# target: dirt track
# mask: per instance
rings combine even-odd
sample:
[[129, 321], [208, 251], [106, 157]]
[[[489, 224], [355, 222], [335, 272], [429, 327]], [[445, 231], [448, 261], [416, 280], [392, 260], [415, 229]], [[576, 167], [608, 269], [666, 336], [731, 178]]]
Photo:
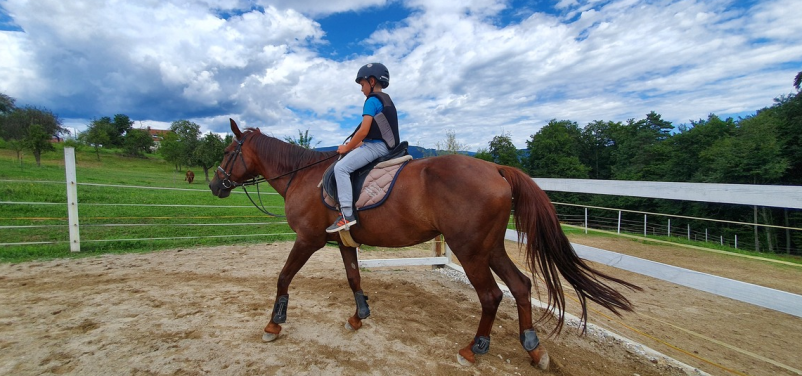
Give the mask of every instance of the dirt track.
[[[318, 375], [323, 374], [544, 374], [532, 368], [518, 341], [517, 314], [511, 299], [504, 299], [494, 326], [491, 348], [473, 367], [461, 367], [455, 360], [458, 349], [469, 343], [478, 322], [479, 304], [472, 288], [444, 273], [420, 267], [363, 271], [362, 278], [373, 314], [358, 332], [349, 332], [342, 327], [355, 308], [337, 249], [329, 248], [317, 252], [292, 283], [288, 319], [279, 341], [263, 344], [260, 336], [273, 302], [276, 276], [286, 257], [290, 243], [163, 251], [154, 253], [0, 265], [0, 374], [155, 374], [159, 375], [244, 374]], [[646, 287], [647, 293], [629, 294], [639, 307], [639, 314], [626, 316], [624, 321], [656, 337], [685, 346], [685, 333], [643, 318], [642, 314], [681, 324], [692, 330], [713, 329], [716, 338], [793, 366], [795, 341], [800, 337], [801, 319], [765, 310], [743, 313], [739, 303], [726, 300], [724, 309], [719, 307], [721, 298], [649, 280], [630, 273], [618, 275]], [[576, 335], [577, 331], [567, 328], [560, 337], [543, 341], [558, 365], [550, 375], [685, 375], [662, 360], [641, 356], [638, 349], [621, 345], [610, 338]], [[717, 361], [748, 374], [763, 375], [788, 373], [785, 369], [764, 364], [741, 366], [747, 356], [725, 352], [694, 337], [686, 349], [710, 359], [710, 353], [721, 355]], [[663, 352], [660, 342], [651, 343], [592, 312], [590, 320]], [[362, 253], [362, 258], [411, 257], [428, 255], [428, 249]], [[719, 369], [667, 348], [665, 353], [713, 374], [728, 374]], [[542, 337], [551, 327], [548, 323], [538, 329]]]

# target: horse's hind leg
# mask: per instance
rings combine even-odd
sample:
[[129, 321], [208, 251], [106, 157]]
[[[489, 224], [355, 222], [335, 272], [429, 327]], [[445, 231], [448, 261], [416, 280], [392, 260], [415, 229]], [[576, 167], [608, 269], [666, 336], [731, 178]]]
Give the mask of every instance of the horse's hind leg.
[[501, 291], [496, 283], [486, 262], [482, 262], [470, 257], [465, 257], [466, 260], [460, 259], [464, 268], [466, 275], [476, 290], [482, 309], [482, 313], [478, 328], [475, 336], [469, 345], [459, 351], [458, 356], [458, 360], [460, 364], [467, 365], [475, 363], [475, 355], [480, 355], [488, 352], [490, 343], [490, 334], [497, 310], [503, 296]]
[[322, 247], [303, 241], [299, 236], [296, 240], [283, 268], [280, 273], [278, 278], [277, 285], [276, 299], [269, 323], [264, 329], [263, 340], [269, 342], [273, 341], [278, 338], [281, 328], [280, 324], [285, 322], [287, 316], [287, 312], [289, 296], [288, 292], [289, 286], [292, 280], [297, 273], [309, 259], [313, 253]]
[[544, 370], [548, 369], [549, 365], [549, 356], [543, 345], [540, 343], [532, 323], [531, 289], [532, 285], [531, 280], [519, 270], [507, 254], [503, 244], [495, 248], [491, 257], [490, 264], [492, 269], [504, 282], [510, 290], [516, 302], [519, 319], [519, 331], [521, 344], [530, 356], [532, 365]]
[[356, 311], [354, 315], [349, 318], [345, 326], [348, 330], [357, 330], [361, 328], [363, 319], [367, 318], [370, 314], [370, 310], [367, 302], [368, 298], [363, 292], [361, 288], [361, 276], [359, 271], [356, 248], [340, 245], [340, 249], [349, 285], [353, 291], [356, 303]]

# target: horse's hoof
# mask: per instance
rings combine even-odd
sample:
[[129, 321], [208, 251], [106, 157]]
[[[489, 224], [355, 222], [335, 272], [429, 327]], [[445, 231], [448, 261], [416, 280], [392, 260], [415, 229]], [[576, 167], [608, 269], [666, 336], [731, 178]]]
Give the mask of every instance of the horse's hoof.
[[262, 337], [262, 340], [265, 342], [270, 342], [275, 341], [278, 337], [278, 335], [277, 334], [269, 333], [265, 332]]
[[457, 355], [457, 359], [458, 363], [464, 366], [470, 366], [474, 364], [476, 360], [475, 355], [470, 349], [474, 342], [472, 341], [470, 345], [460, 350]]
[[531, 365], [545, 371], [548, 370], [550, 363], [550, 359], [547, 351], [540, 346], [537, 347], [537, 348], [529, 352], [531, 359]]
[[345, 325], [345, 328], [350, 331], [355, 331], [359, 330], [362, 326], [363, 325], [361, 320], [357, 319], [354, 317], [350, 317], [347, 321]]
[[471, 362], [460, 354], [457, 354], [457, 360], [460, 365], [465, 366], [472, 366], [473, 364], [473, 362]]

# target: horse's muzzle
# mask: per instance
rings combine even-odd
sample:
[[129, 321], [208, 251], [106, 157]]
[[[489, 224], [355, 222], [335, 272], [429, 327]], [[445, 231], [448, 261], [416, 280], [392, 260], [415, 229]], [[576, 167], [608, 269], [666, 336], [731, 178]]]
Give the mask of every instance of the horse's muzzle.
[[215, 176], [210, 183], [209, 187], [213, 195], [221, 198], [225, 198], [229, 196], [231, 192], [231, 188], [225, 188], [222, 183], [222, 181]]

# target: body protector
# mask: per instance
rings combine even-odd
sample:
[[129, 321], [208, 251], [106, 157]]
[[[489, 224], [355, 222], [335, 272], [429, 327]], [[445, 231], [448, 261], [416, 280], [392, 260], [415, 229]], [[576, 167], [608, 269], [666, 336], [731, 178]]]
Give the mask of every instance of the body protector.
[[400, 143], [400, 139], [398, 127], [397, 111], [389, 95], [382, 93], [373, 92], [367, 98], [375, 97], [381, 101], [383, 106], [382, 112], [374, 116], [370, 129], [365, 139], [375, 139], [384, 141], [388, 148], [392, 149]]

